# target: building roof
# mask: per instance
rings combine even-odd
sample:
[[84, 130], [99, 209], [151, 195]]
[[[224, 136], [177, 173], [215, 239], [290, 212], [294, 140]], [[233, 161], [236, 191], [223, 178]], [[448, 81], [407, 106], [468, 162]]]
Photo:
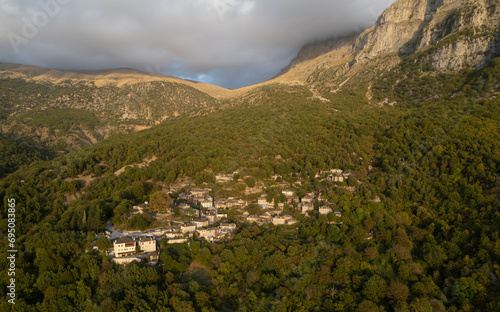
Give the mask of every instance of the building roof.
[[153, 241], [156, 239], [152, 237], [139, 237], [137, 240], [141, 242]]
[[198, 218], [191, 221], [193, 222], [205, 222], [210, 221], [206, 218], [202, 217], [203, 218]]
[[115, 243], [117, 244], [130, 243], [135, 241], [130, 238], [126, 236], [125, 236], [123, 237], [122, 237], [116, 240]]

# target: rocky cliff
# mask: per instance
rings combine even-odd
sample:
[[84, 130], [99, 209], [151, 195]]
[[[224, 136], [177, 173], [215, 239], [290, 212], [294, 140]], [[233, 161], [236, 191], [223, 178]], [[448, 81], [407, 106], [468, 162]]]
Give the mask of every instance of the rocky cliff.
[[284, 74], [297, 65], [306, 61], [314, 59], [322, 55], [335, 50], [337, 58], [342, 58], [352, 52], [352, 46], [360, 32], [322, 41], [314, 42], [304, 45], [299, 52], [296, 58], [292, 60], [290, 64], [281, 71], [277, 76]]
[[[338, 66], [340, 59], [349, 64], [341, 72], [345, 74], [355, 68], [387, 55], [395, 55], [401, 59], [417, 52], [425, 52], [424, 56], [437, 71], [456, 71], [466, 67], [477, 68], [485, 65], [488, 60], [500, 54], [500, 3], [496, 0], [398, 0], [383, 12], [374, 25], [355, 37], [350, 37], [318, 43], [310, 44], [303, 47], [298, 56], [282, 73], [294, 78], [304, 76], [298, 72], [304, 71], [311, 75], [321, 67]], [[311, 58], [315, 58], [315, 64], [311, 64]], [[288, 73], [295, 70], [295, 74]], [[325, 53], [327, 48], [331, 49]]]

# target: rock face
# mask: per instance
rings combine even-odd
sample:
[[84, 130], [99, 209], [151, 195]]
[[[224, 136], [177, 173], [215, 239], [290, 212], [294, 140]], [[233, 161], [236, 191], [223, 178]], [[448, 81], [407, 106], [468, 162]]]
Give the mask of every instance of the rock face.
[[436, 48], [432, 53], [430, 59], [433, 66], [439, 70], [459, 70], [466, 66], [483, 66], [486, 61], [499, 52], [500, 5], [495, 0], [475, 0], [471, 1], [459, 0], [399, 0], [389, 7], [379, 18], [374, 26], [366, 30], [356, 39], [355, 50], [357, 54], [355, 58], [357, 62], [362, 62], [387, 53], [397, 52], [402, 56], [426, 49], [435, 44]]
[[433, 44], [436, 48], [430, 53], [430, 60], [435, 69], [442, 71], [459, 70], [465, 67], [481, 67], [485, 65], [487, 61], [496, 56], [500, 55], [500, 2], [491, 0], [464, 1], [464, 3], [444, 18], [433, 23], [423, 30], [421, 40], [418, 44], [419, 50]]
[[310, 43], [303, 46], [295, 59], [291, 61], [291, 63], [280, 72], [277, 76], [281, 75], [287, 72], [296, 65], [315, 58], [332, 51], [338, 52], [335, 55], [340, 59], [351, 53], [353, 44], [359, 35], [359, 33], [352, 34], [333, 39], [317, 42]]
[[425, 1], [417, 0], [401, 0], [394, 3], [382, 13], [375, 25], [365, 31], [356, 39], [355, 50], [357, 52], [356, 61], [363, 62], [383, 54], [396, 52], [417, 36], [423, 25], [429, 22], [439, 7], [443, 4], [443, 0], [429, 0]]
[[[455, 71], [467, 67], [480, 67], [493, 57], [500, 55], [500, 4], [498, 0], [398, 0], [385, 10], [374, 25], [357, 36], [304, 46], [298, 56], [284, 71], [287, 71], [294, 67], [300, 67], [300, 63], [321, 54], [338, 56], [337, 60], [350, 55], [350, 67], [368, 62], [378, 57], [389, 54], [396, 54], [403, 58], [416, 52], [428, 51], [427, 58], [435, 69], [441, 71]], [[329, 52], [325, 53], [325, 48], [332, 48]]]

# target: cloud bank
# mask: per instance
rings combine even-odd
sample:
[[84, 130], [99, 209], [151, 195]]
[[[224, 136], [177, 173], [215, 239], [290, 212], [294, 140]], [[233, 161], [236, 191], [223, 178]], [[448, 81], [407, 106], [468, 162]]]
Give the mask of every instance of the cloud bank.
[[225, 87], [235, 88], [263, 81], [275, 75], [293, 59], [302, 45], [311, 41], [329, 38], [361, 30], [373, 24], [380, 13], [395, 0], [163, 0], [105, 0], [0, 0], [0, 61], [74, 70], [81, 69], [93, 70], [124, 67], [128, 67], [211, 83]]

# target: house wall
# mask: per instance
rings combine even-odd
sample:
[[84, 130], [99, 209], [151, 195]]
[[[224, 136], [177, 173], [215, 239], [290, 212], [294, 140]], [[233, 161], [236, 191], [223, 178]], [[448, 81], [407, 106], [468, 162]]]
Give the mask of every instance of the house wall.
[[152, 241], [139, 242], [139, 246], [142, 251], [147, 252], [151, 252], [156, 251], [156, 241], [152, 240]]
[[133, 253], [135, 252], [135, 243], [126, 243], [122, 244], [115, 244], [114, 247], [114, 252], [117, 257], [120, 257], [122, 254]]

